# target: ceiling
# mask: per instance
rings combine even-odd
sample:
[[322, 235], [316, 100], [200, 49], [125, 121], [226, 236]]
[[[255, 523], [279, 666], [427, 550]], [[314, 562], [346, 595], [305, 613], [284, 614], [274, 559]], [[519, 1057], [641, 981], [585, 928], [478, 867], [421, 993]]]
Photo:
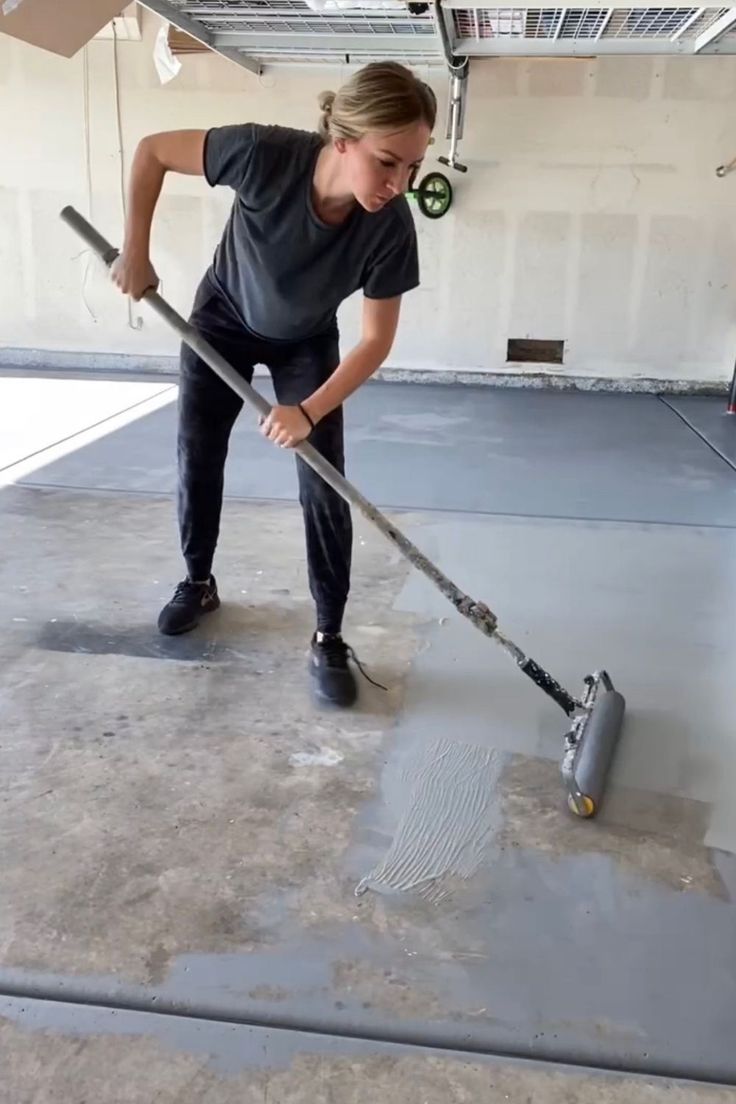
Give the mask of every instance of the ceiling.
[[445, 65], [445, 57], [437, 20], [441, 18], [452, 52], [459, 57], [638, 55], [656, 55], [736, 53], [736, 7], [701, 8], [685, 7], [490, 8], [470, 0], [444, 0], [443, 4], [404, 3], [399, 0], [370, 0], [372, 7], [360, 7], [360, 0], [223, 0], [144, 0], [144, 5], [217, 52], [254, 71], [271, 64], [360, 64], [379, 59], [395, 59], [414, 65]]

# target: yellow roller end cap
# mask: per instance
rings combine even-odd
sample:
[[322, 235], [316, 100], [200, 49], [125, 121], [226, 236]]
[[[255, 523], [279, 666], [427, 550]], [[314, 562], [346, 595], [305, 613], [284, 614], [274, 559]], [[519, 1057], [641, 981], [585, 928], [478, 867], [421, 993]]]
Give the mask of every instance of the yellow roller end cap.
[[583, 795], [578, 806], [570, 795], [568, 798], [568, 806], [571, 812], [582, 818], [588, 818], [593, 816], [595, 812], [595, 805], [592, 799], [588, 795]]

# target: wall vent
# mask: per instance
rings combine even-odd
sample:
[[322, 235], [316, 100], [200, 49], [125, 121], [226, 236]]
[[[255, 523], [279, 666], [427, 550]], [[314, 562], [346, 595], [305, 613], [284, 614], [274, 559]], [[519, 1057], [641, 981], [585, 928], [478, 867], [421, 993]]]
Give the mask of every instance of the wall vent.
[[542, 363], [563, 365], [564, 361], [564, 340], [532, 339], [526, 339], [509, 339], [507, 347], [507, 362], [522, 363]]

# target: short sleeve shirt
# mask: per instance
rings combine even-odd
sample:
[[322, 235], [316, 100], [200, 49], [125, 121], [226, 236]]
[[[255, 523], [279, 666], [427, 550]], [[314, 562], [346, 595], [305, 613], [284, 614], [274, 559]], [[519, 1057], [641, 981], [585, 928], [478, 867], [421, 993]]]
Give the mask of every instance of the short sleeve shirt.
[[210, 269], [210, 277], [251, 331], [267, 339], [292, 341], [310, 337], [330, 329], [341, 302], [360, 288], [369, 299], [396, 298], [419, 285], [419, 274], [416, 232], [408, 202], [402, 195], [372, 214], [357, 206], [340, 226], [330, 226], [317, 217], [312, 200], [312, 177], [322, 141], [318, 134], [283, 127], [242, 124], [209, 129], [204, 148], [204, 172], [209, 185], [228, 185], [235, 193], [232, 209]]

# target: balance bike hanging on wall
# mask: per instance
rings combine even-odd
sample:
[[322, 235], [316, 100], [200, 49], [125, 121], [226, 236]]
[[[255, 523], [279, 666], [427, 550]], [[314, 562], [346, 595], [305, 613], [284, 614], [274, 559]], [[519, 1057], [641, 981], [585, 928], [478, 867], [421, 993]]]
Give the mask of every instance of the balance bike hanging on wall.
[[[458, 143], [463, 135], [467, 85], [470, 63], [468, 58], [457, 58], [452, 53], [440, 1], [435, 1], [435, 18], [439, 27], [450, 77], [446, 137], [450, 142], [449, 156], [439, 156], [439, 162], [462, 173], [467, 172], [467, 167], [458, 160]], [[417, 204], [422, 214], [431, 219], [441, 218], [447, 213], [453, 201], [453, 188], [448, 178], [440, 172], [430, 172], [410, 188], [408, 194]]]
[[415, 201], [421, 212], [426, 218], [435, 219], [443, 217], [450, 208], [453, 197], [453, 192], [451, 184], [447, 177], [439, 172], [431, 172], [426, 175], [407, 192], [407, 197]]

